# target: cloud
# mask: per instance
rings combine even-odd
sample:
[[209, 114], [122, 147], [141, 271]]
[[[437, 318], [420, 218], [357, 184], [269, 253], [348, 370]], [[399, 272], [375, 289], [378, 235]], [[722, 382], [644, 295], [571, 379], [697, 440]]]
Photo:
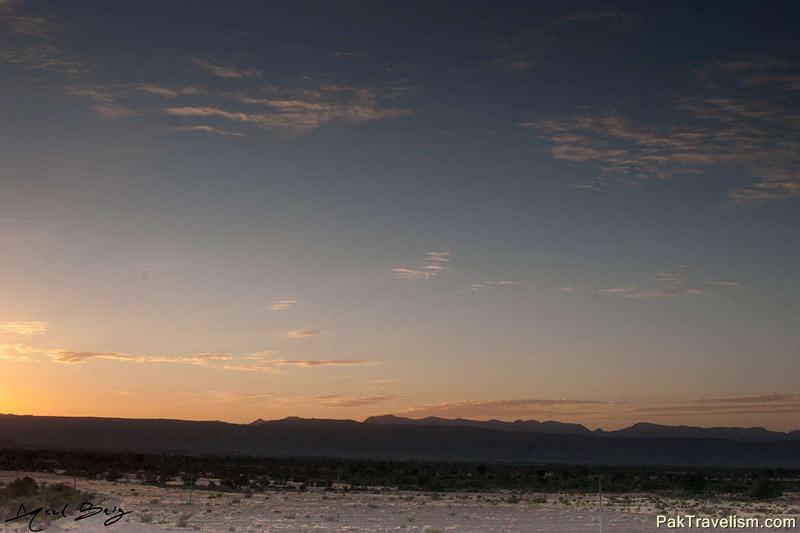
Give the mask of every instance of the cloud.
[[92, 106], [92, 110], [97, 114], [107, 118], [115, 119], [131, 117], [137, 115], [136, 112], [126, 107], [118, 105], [96, 105]]
[[359, 57], [363, 57], [367, 54], [363, 52], [351, 51], [338, 51], [336, 52], [332, 52], [330, 55], [335, 58], [339, 59], [348, 58]]
[[271, 311], [282, 311], [290, 309], [298, 302], [294, 299], [284, 299], [282, 300], [278, 300], [274, 301], [269, 305], [267, 309]]
[[729, 196], [736, 204], [743, 205], [761, 205], [768, 202], [794, 197], [800, 196], [800, 174], [788, 176], [786, 179], [773, 179], [745, 186], [739, 187], [729, 192]]
[[715, 286], [732, 287], [738, 287], [742, 284], [739, 282], [727, 280], [723, 280], [721, 281], [706, 281], [702, 283], [705, 285]]
[[653, 280], [664, 283], [674, 283], [680, 280], [680, 275], [676, 273], [670, 272], [658, 272], [653, 275]]
[[510, 74], [527, 71], [533, 68], [533, 62], [525, 57], [523, 56], [515, 56], [507, 58], [500, 58], [494, 61], [493, 64], [499, 67], [508, 74]]
[[478, 292], [486, 289], [490, 289], [500, 287], [507, 287], [515, 285], [515, 281], [505, 280], [499, 281], [486, 281], [472, 284], [465, 290], [472, 292]]
[[130, 87], [123, 85], [75, 85], [66, 88], [66, 92], [73, 96], [87, 99], [95, 103], [90, 107], [95, 113], [106, 118], [115, 119], [131, 117], [137, 115], [138, 113], [127, 107], [118, 103], [118, 100], [122, 99], [128, 96], [130, 92]]
[[14, 41], [0, 49], [0, 62], [12, 64], [30, 70], [50, 72], [70, 78], [76, 78], [82, 76], [88, 68], [88, 62], [85, 57], [66, 52], [57, 44], [55, 39], [34, 33], [32, 26], [27, 28], [32, 31], [26, 34], [19, 32], [21, 26], [17, 25], [16, 30], [12, 29], [10, 33], [24, 39], [24, 41]]
[[666, 298], [678, 296], [684, 294], [696, 295], [703, 293], [702, 289], [692, 288], [679, 288], [657, 289], [641, 289], [635, 286], [630, 287], [621, 287], [605, 288], [597, 290], [599, 294], [608, 294], [619, 295], [628, 298], [642, 299], [657, 298]]
[[58, 27], [53, 21], [45, 17], [29, 16], [19, 15], [15, 16], [4, 17], [4, 21], [13, 33], [24, 36], [45, 39], [57, 32]]
[[61, 29], [58, 20], [51, 17], [35, 16], [24, 13], [25, 3], [20, 1], [5, 1], [0, 4], [0, 34], [7, 36], [0, 51], [0, 61], [16, 65], [26, 69], [53, 73], [72, 78], [78, 77], [86, 73], [88, 61], [84, 57], [66, 52], [60, 47], [59, 36]]
[[452, 271], [447, 265], [451, 260], [452, 253], [449, 251], [434, 251], [427, 253], [422, 263], [414, 267], [402, 266], [395, 267], [391, 270], [397, 279], [413, 280], [421, 280], [430, 279], [440, 274]]
[[0, 360], [11, 361], [34, 361], [49, 360], [56, 363], [72, 365], [84, 364], [92, 360], [101, 360], [142, 364], [171, 364], [195, 366], [215, 370], [274, 374], [283, 373], [281, 367], [315, 368], [320, 367], [345, 367], [370, 366], [378, 363], [371, 360], [353, 359], [274, 359], [276, 352], [268, 350], [246, 354], [214, 353], [199, 353], [185, 356], [181, 355], [143, 355], [112, 351], [80, 351], [61, 349], [38, 348], [22, 344], [1, 344], [0, 349]]
[[296, 330], [288, 331], [286, 335], [290, 338], [295, 339], [305, 338], [312, 337], [320, 335], [323, 332], [319, 330], [302, 329], [300, 330]]
[[216, 62], [203, 58], [193, 58], [192, 63], [209, 73], [217, 77], [225, 79], [240, 79], [245, 78], [260, 77], [261, 73], [258, 69], [252, 68], [246, 68], [233, 65]]
[[412, 417], [438, 416], [451, 418], [492, 419], [510, 420], [521, 419], [547, 419], [583, 421], [614, 420], [627, 423], [663, 417], [689, 417], [711, 415], [784, 414], [800, 413], [800, 394], [772, 394], [767, 395], [715, 398], [701, 398], [685, 400], [667, 400], [663, 401], [643, 400], [610, 401], [602, 400], [532, 399], [466, 400], [414, 406], [396, 413]]
[[[171, 88], [151, 83], [139, 84], [92, 84], [72, 85], [64, 88], [68, 95], [86, 99], [92, 102], [91, 109], [97, 114], [107, 118], [115, 119], [135, 116], [140, 113], [130, 108], [131, 98], [136, 95], [148, 95], [171, 99], [186, 95], [197, 94], [201, 92], [197, 87], [187, 86], [180, 88]], [[204, 130], [202, 126], [197, 126], [197, 131], [208, 131], [215, 133], [235, 135], [235, 133], [225, 132], [211, 128]], [[119, 102], [125, 100], [125, 105]]]
[[[247, 356], [236, 356], [231, 354], [201, 353], [188, 356], [160, 356], [136, 355], [119, 352], [105, 352], [58, 350], [49, 350], [48, 354], [54, 362], [70, 364], [79, 364], [91, 359], [95, 359], [143, 363], [165, 363], [184, 364], [208, 367], [228, 368], [228, 362], [245, 361], [258, 361], [264, 363], [269, 362], [265, 357], [273, 352], [261, 352]], [[259, 368], [258, 364], [253, 363], [250, 367], [253, 371]]]
[[216, 128], [208, 125], [196, 125], [192, 126], [181, 126], [173, 127], [174, 130], [181, 131], [208, 133], [225, 136], [230, 136], [241, 137], [245, 135], [243, 133], [230, 131]]
[[390, 105], [390, 101], [403, 94], [407, 87], [397, 86], [384, 89], [362, 88], [325, 83], [306, 88], [301, 87], [291, 89], [268, 85], [258, 95], [237, 94], [229, 95], [241, 106], [237, 111], [214, 105], [167, 107], [162, 112], [175, 117], [188, 118], [215, 118], [248, 124], [292, 137], [306, 135], [329, 123], [355, 124], [402, 117], [410, 114], [410, 110]]
[[47, 329], [47, 325], [45, 322], [37, 321], [13, 321], [0, 325], [0, 331], [16, 335], [29, 336], [46, 333]]
[[430, 263], [430, 262], [439, 263], [446, 263], [450, 262], [452, 253], [450, 251], [446, 251], [440, 252], [434, 251], [426, 253], [426, 261]]
[[354, 397], [334, 395], [316, 396], [316, 399], [321, 401], [322, 405], [327, 407], [346, 408], [350, 408], [370, 406], [396, 400], [400, 397], [390, 395], [386, 395], [359, 397]]
[[42, 355], [41, 351], [27, 345], [21, 344], [0, 344], [0, 361], [17, 362], [36, 362], [38, 357]]
[[461, 417], [468, 418], [482, 418], [512, 419], [558, 413], [574, 415], [594, 413], [608, 405], [608, 402], [592, 400], [540, 399], [495, 399], [493, 400], [465, 400], [415, 406], [404, 410], [399, 413], [408, 416], [437, 416], [453, 418]]
[[133, 90], [142, 94], [158, 96], [166, 98], [175, 98], [182, 95], [192, 95], [200, 93], [200, 89], [194, 86], [187, 86], [180, 88], [173, 88], [152, 84], [140, 84], [133, 87]]
[[235, 403], [254, 404], [265, 400], [274, 398], [275, 394], [266, 392], [258, 393], [237, 392], [214, 390], [210, 390], [197, 397], [191, 399], [190, 403]]
[[573, 292], [574, 290], [575, 289], [571, 286], [561, 286], [563, 287], [558, 287], [554, 289], [552, 289], [556, 292]]
[[375, 364], [374, 361], [359, 359], [349, 359], [303, 360], [274, 359], [270, 362], [280, 366], [294, 366], [308, 368], [314, 367], [345, 366], [370, 366]]
[[592, 21], [608, 19], [618, 22], [622, 22], [626, 21], [635, 20], [635, 17], [632, 17], [616, 9], [608, 7], [605, 7], [600, 9], [586, 10], [563, 16], [558, 19], [557, 22], [562, 23], [574, 23], [588, 21]]
[[[750, 206], [800, 196], [800, 116], [793, 111], [791, 92], [796, 90], [795, 77], [800, 78], [798, 67], [792, 63], [775, 59], [758, 62], [750, 60], [712, 63], [700, 70], [700, 79], [705, 82], [708, 93], [701, 96], [677, 98], [673, 103], [678, 120], [667, 125], [636, 123], [614, 111], [541, 118], [519, 124], [547, 143], [550, 156], [556, 160], [592, 168], [592, 175], [574, 185], [582, 189], [605, 190], [614, 184], [633, 185], [652, 180], [664, 180], [722, 169], [739, 171], [750, 177], [751, 183], [731, 188], [726, 195], [735, 205]], [[758, 89], [768, 85], [773, 94], [768, 98], [751, 88]]]

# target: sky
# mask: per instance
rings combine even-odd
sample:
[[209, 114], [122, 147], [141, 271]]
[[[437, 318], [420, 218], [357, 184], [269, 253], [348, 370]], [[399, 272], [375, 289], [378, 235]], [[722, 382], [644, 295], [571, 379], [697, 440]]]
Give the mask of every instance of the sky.
[[762, 426], [778, 430], [799, 429], [800, 411], [800, 238], [800, 6], [791, 2], [218, 2], [0, 0], [0, 413], [246, 421], [292, 416], [357, 419], [378, 414], [565, 421], [612, 429], [643, 421], [668, 424]]

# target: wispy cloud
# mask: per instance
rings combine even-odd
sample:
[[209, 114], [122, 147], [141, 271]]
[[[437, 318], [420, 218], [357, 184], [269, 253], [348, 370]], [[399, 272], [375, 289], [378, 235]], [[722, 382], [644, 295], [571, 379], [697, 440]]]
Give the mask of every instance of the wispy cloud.
[[318, 330], [304, 329], [296, 330], [288, 331], [286, 335], [290, 338], [294, 339], [298, 339], [312, 337], [321, 335], [322, 331]]
[[574, 291], [574, 287], [572, 286], [561, 286], [563, 287], [558, 287], [554, 289], [552, 289], [556, 292], [569, 293]]
[[678, 273], [670, 272], [656, 272], [653, 276], [653, 280], [663, 283], [674, 283], [680, 281], [680, 276]]
[[260, 70], [250, 67], [243, 67], [227, 63], [220, 62], [216, 62], [206, 58], [193, 58], [192, 63], [209, 73], [217, 77], [225, 79], [236, 79], [258, 77], [262, 75]]
[[501, 287], [509, 287], [515, 285], [515, 281], [505, 280], [499, 281], [486, 281], [472, 284], [465, 290], [472, 292], [477, 292], [489, 289]]
[[515, 56], [496, 59], [493, 64], [499, 67], [508, 74], [510, 74], [527, 71], [532, 69], [534, 64], [531, 60], [524, 56], [520, 55], [515, 55]]
[[569, 413], [571, 415], [578, 415], [595, 413], [610, 402], [587, 400], [548, 399], [524, 399], [463, 400], [415, 406], [404, 410], [399, 413], [409, 416], [431, 416], [476, 418], [480, 419], [489, 418], [507, 419], [526, 418], [544, 415]]
[[705, 285], [717, 286], [728, 287], [738, 287], [742, 285], [740, 282], [728, 280], [723, 280], [719, 281], [706, 281], [702, 283]]
[[236, 132], [217, 128], [207, 125], [194, 125], [192, 126], [179, 126], [173, 127], [174, 130], [215, 134], [218, 135], [240, 137], [244, 136], [244, 134], [240, 132]]
[[0, 360], [22, 362], [52, 361], [56, 363], [72, 365], [83, 364], [93, 360], [115, 361], [123, 363], [184, 365], [201, 367], [213, 370], [273, 374], [283, 373], [282, 367], [308, 368], [369, 366], [377, 364], [377, 361], [361, 359], [287, 359], [275, 358], [276, 352], [268, 350], [244, 354], [222, 353], [200, 353], [189, 355], [144, 355], [113, 351], [80, 351], [64, 349], [40, 348], [24, 344], [0, 344]]
[[234, 404], [238, 403], [245, 404], [256, 404], [264, 400], [269, 400], [275, 398], [276, 394], [267, 392], [260, 392], [256, 393], [215, 390], [205, 391], [201, 396], [189, 398], [189, 403], [195, 403]]
[[599, 294], [612, 294], [621, 296], [627, 298], [643, 299], [656, 298], [666, 298], [678, 296], [684, 294], [696, 295], [703, 293], [702, 289], [694, 288], [678, 288], [656, 289], [642, 289], [635, 286], [630, 287], [623, 287], [603, 288], [598, 291]]
[[[601, 113], [543, 118], [520, 124], [548, 143], [550, 156], [557, 160], [596, 167], [595, 175], [574, 185], [580, 188], [603, 190], [614, 184], [636, 184], [649, 180], [664, 180], [683, 175], [699, 174], [722, 168], [741, 171], [752, 178], [754, 182], [731, 189], [727, 196], [737, 205], [754, 205], [785, 198], [800, 196], [800, 117], [792, 112], [787, 93], [795, 90], [794, 76], [800, 77], [800, 69], [787, 62], [777, 60], [760, 63], [747, 61], [712, 64], [701, 70], [700, 75], [711, 95], [677, 98], [674, 103], [679, 121], [669, 125], [642, 124], [634, 122], [614, 111]], [[772, 90], [779, 93], [768, 99], [746, 89], [772, 83]]]
[[510, 399], [468, 400], [413, 406], [397, 413], [413, 417], [437, 416], [453, 418], [457, 417], [477, 419], [502, 419], [506, 420], [525, 419], [588, 420], [615, 420], [621, 422], [633, 422], [664, 417], [686, 417], [710, 415], [785, 414], [800, 413], [800, 394], [773, 394], [767, 395], [663, 401], [641, 400], [610, 401], [602, 400], [536, 399]]
[[397, 400], [399, 397], [391, 395], [365, 396], [361, 397], [357, 397], [334, 395], [323, 395], [315, 397], [325, 407], [350, 408], [370, 406], [392, 401]]
[[88, 63], [87, 58], [64, 51], [59, 41], [60, 25], [54, 18], [28, 15], [24, 11], [24, 2], [6, 2], [0, 5], [0, 32], [4, 32], [9, 38], [0, 49], [0, 62], [17, 65], [25, 69], [48, 72], [71, 78], [79, 77], [86, 72]]
[[572, 23], [601, 20], [605, 19], [620, 22], [636, 20], [636, 18], [616, 9], [609, 7], [603, 7], [605, 8], [585, 10], [560, 17], [556, 22], [563, 23]]
[[270, 130], [289, 136], [301, 136], [312, 132], [326, 124], [334, 122], [354, 124], [401, 117], [410, 114], [410, 110], [393, 106], [386, 103], [397, 95], [392, 89], [380, 90], [328, 84], [322, 84], [310, 89], [289, 89], [269, 86], [259, 95], [237, 95], [233, 97], [244, 109], [231, 110], [217, 105], [168, 107], [163, 112], [174, 117], [191, 118], [216, 118], [253, 125], [259, 128]]
[[176, 98], [183, 95], [195, 95], [201, 92], [199, 88], [191, 85], [178, 88], [174, 88], [153, 84], [140, 84], [132, 87], [133, 90], [139, 93], [167, 98]]
[[267, 309], [271, 311], [282, 311], [290, 309], [297, 303], [297, 299], [285, 299], [279, 300], [274, 301], [269, 305]]
[[426, 254], [423, 262], [414, 267], [400, 266], [391, 269], [396, 278], [408, 280], [421, 280], [430, 279], [442, 273], [453, 271], [448, 265], [451, 261], [451, 251], [433, 251]]
[[97, 114], [106, 118], [115, 119], [131, 117], [136, 116], [138, 113], [126, 107], [118, 105], [112, 105], [96, 105], [92, 106], [92, 110]]
[[40, 321], [15, 321], [9, 322], [0, 325], [0, 331], [12, 334], [26, 336], [30, 336], [38, 334], [42, 334], [47, 332], [47, 323]]
[[0, 361], [17, 362], [35, 362], [41, 354], [39, 350], [24, 344], [0, 344]]
[[130, 92], [130, 87], [123, 85], [75, 85], [66, 88], [66, 92], [73, 96], [87, 99], [92, 102], [91, 109], [97, 114], [106, 118], [113, 119], [117, 119], [137, 116], [137, 112], [122, 104], [118, 103], [119, 100], [128, 96]]
[[348, 366], [371, 366], [377, 363], [375, 361], [360, 359], [308, 359], [304, 360], [286, 359], [274, 359], [270, 362], [280, 366], [293, 366], [310, 368], [313, 367], [325, 367]]
[[357, 51], [338, 51], [336, 52], [332, 52], [330, 55], [335, 58], [339, 59], [359, 57], [363, 57], [366, 56], [366, 53]]

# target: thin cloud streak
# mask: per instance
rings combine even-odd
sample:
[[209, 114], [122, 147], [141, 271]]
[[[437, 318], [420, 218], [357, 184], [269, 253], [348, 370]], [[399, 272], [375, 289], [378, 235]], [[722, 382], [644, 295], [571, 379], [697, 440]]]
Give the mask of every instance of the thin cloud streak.
[[8, 322], [0, 325], [0, 331], [7, 333], [24, 336], [30, 336], [47, 333], [47, 323], [40, 321], [14, 321], [12, 322]]
[[285, 299], [279, 300], [274, 301], [269, 305], [268, 310], [273, 311], [283, 311], [291, 309], [297, 303], [297, 299]]
[[491, 289], [501, 287], [510, 287], [515, 285], [515, 281], [505, 280], [499, 281], [486, 281], [472, 284], [465, 290], [471, 292], [479, 292], [487, 289]]
[[225, 79], [237, 79], [259, 77], [262, 75], [260, 70], [251, 67], [247, 68], [219, 62], [215, 62], [205, 58], [193, 58], [192, 63], [203, 70], [217, 77]]
[[376, 361], [360, 359], [274, 359], [276, 352], [267, 350], [243, 355], [224, 353], [201, 353], [185, 356], [142, 355], [111, 351], [79, 351], [60, 349], [39, 348], [23, 344], [1, 344], [0, 349], [0, 360], [19, 362], [51, 361], [55, 363], [73, 365], [83, 364], [91, 360], [102, 360], [129, 363], [152, 364], [171, 364], [195, 366], [215, 370], [272, 374], [282, 373], [281, 367], [313, 368], [330, 367], [347, 367], [370, 366], [377, 364]]
[[662, 401], [620, 401], [552, 399], [518, 399], [468, 400], [415, 406], [396, 412], [404, 416], [417, 417], [436, 416], [452, 418], [493, 419], [509, 420], [522, 419], [595, 420], [639, 421], [651, 417], [673, 417], [715, 415], [740, 415], [756, 413], [775, 414], [800, 413], [800, 394], [773, 394], [769, 395]]
[[452, 270], [448, 265], [451, 261], [452, 252], [448, 251], [433, 251], [427, 253], [422, 263], [414, 267], [402, 266], [395, 267], [391, 270], [395, 277], [399, 279], [410, 280], [414, 281], [430, 279], [442, 273], [451, 272]]
[[377, 363], [374, 361], [359, 359], [313, 359], [301, 360], [279, 359], [273, 359], [270, 362], [276, 365], [283, 366], [294, 366], [306, 368], [323, 367], [339, 367], [344, 366], [348, 367], [357, 366], [371, 366]]
[[318, 330], [304, 329], [296, 330], [288, 331], [286, 335], [289, 338], [295, 339], [299, 339], [313, 337], [321, 335], [322, 331]]

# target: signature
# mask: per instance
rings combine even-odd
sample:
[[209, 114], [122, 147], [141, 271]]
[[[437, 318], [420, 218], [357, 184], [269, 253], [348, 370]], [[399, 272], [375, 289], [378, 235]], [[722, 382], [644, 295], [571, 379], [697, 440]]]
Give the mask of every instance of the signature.
[[[15, 516], [5, 520], [6, 523], [23, 520], [27, 520], [29, 530], [33, 532], [43, 531], [44, 527], [37, 528], [37, 518], [54, 520], [69, 517], [68, 510], [69, 504], [65, 503], [62, 507], [50, 508], [46, 508], [42, 506], [27, 510], [24, 504], [21, 504]], [[74, 519], [76, 522], [84, 520], [100, 515], [100, 518], [107, 517], [103, 522], [104, 526], [108, 527], [116, 523], [132, 511], [127, 511], [120, 507], [115, 506], [111, 507], [107, 507], [89, 502], [83, 502], [79, 507]]]

